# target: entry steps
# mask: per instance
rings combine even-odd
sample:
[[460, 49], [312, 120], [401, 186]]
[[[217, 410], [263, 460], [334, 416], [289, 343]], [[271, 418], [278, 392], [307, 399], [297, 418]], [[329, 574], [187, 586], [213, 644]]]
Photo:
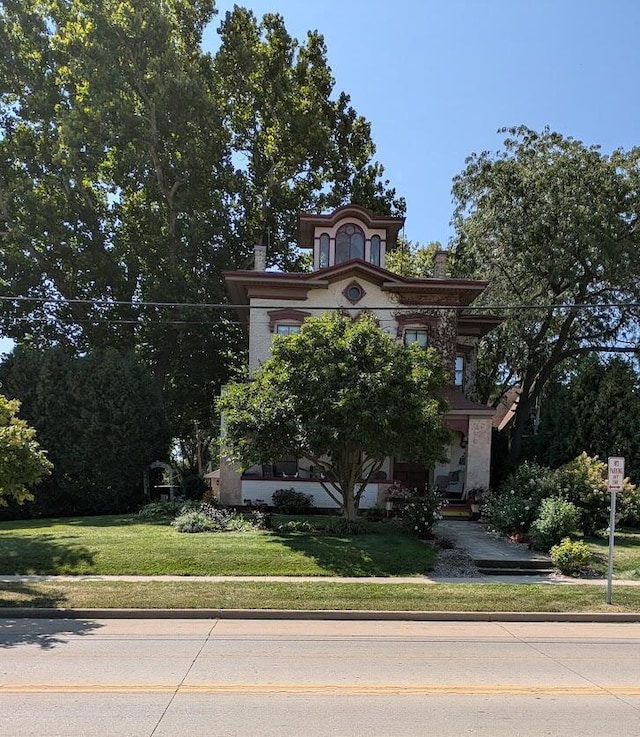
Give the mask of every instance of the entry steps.
[[538, 560], [498, 559], [475, 559], [474, 557], [473, 561], [477, 568], [479, 573], [484, 575], [519, 576], [534, 576], [538, 575], [542, 576], [552, 574], [554, 570], [549, 561], [542, 559]]

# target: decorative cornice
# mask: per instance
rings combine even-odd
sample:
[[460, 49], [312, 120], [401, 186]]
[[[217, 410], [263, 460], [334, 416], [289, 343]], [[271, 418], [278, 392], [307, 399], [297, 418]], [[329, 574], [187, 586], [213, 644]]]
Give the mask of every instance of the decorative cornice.
[[277, 323], [286, 321], [290, 323], [302, 323], [304, 319], [311, 316], [311, 313], [305, 311], [293, 309], [280, 309], [268, 311], [269, 319], [269, 330], [273, 332]]

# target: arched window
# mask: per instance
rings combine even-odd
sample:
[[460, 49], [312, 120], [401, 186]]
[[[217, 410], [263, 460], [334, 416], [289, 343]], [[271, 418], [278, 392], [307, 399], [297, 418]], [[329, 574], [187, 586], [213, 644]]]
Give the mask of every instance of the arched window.
[[380, 264], [381, 245], [381, 241], [380, 236], [374, 234], [371, 238], [371, 255], [370, 259], [372, 264], [379, 266]]
[[325, 268], [329, 266], [329, 253], [330, 239], [328, 234], [324, 233], [320, 236], [319, 247], [319, 268]]
[[336, 264], [357, 258], [364, 259], [364, 244], [365, 242], [364, 233], [361, 228], [353, 224], [345, 224], [339, 228], [336, 237]]

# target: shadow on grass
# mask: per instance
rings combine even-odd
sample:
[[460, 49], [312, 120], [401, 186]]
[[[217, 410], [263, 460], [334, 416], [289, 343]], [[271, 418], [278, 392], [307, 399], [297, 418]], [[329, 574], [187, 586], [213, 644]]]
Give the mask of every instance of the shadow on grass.
[[[41, 619], [36, 617], [14, 618], [4, 618], [0, 607], [0, 649], [7, 649], [23, 645], [35, 645], [43, 649], [50, 649], [69, 642], [65, 635], [86, 635], [103, 626], [91, 620], [71, 619]], [[12, 606], [56, 606], [64, 601], [64, 596], [45, 596], [28, 585], [18, 584], [11, 584], [10, 591], [24, 596], [23, 604], [17, 600], [12, 602]]]
[[274, 539], [298, 553], [311, 558], [321, 567], [333, 575], [351, 577], [380, 576], [400, 576], [425, 575], [430, 570], [433, 560], [433, 554], [430, 547], [396, 532], [392, 534], [372, 533], [347, 537], [326, 534], [276, 533]]
[[34, 575], [46, 575], [78, 572], [79, 568], [85, 572], [93, 563], [93, 553], [87, 548], [72, 542], [65, 542], [65, 538], [58, 535], [48, 534], [43, 534], [36, 536], [16, 533], [0, 536], [0, 573], [9, 574]]

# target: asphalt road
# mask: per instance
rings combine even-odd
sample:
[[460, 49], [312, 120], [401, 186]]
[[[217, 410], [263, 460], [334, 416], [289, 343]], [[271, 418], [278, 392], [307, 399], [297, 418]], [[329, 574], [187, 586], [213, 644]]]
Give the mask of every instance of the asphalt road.
[[640, 733], [640, 624], [452, 622], [381, 622], [238, 620], [0, 620], [0, 736], [5, 737], [95, 736], [212, 737], [263, 735], [277, 737], [364, 736], [413, 737], [417, 735], [511, 737], [557, 736], [568, 737], [638, 737]]

